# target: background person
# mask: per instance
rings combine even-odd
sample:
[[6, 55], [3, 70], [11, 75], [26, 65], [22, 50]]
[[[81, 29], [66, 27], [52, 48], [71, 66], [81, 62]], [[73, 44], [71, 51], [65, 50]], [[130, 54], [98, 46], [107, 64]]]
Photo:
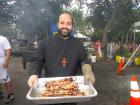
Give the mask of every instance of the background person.
[[3, 92], [2, 91], [2, 87], [1, 85], [4, 84], [5, 84], [6, 88], [8, 92], [8, 96], [6, 100], [4, 102], [7, 104], [13, 101], [14, 99], [14, 97], [12, 87], [11, 81], [7, 71], [7, 68], [9, 64], [11, 51], [11, 47], [9, 41], [5, 38], [7, 37], [1, 36], [0, 35], [0, 98], [3, 98], [4, 96]]

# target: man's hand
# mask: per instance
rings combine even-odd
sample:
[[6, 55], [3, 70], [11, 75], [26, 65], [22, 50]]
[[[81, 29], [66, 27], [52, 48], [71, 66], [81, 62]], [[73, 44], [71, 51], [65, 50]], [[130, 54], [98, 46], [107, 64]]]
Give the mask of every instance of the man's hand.
[[95, 77], [93, 72], [92, 71], [91, 65], [87, 64], [83, 64], [85, 65], [82, 65], [82, 70], [84, 77], [86, 83], [90, 83], [89, 82], [93, 84], [95, 84]]
[[5, 62], [3, 65], [3, 67], [4, 69], [8, 67], [9, 62]]
[[29, 87], [32, 87], [36, 86], [38, 78], [38, 76], [36, 75], [31, 75], [29, 78], [27, 83]]

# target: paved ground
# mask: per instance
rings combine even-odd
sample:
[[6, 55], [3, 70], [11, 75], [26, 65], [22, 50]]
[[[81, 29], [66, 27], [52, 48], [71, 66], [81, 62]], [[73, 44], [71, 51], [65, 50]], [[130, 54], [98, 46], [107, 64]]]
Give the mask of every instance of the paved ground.
[[[130, 93], [130, 78], [132, 75], [136, 75], [138, 77], [139, 83], [140, 85], [140, 67], [132, 66], [134, 67], [127, 67], [125, 71], [125, 75], [123, 76], [117, 76], [116, 73], [117, 64], [114, 62], [107, 62], [99, 61], [101, 62], [94, 63], [94, 71], [96, 78], [96, 83], [94, 87], [95, 87], [98, 92], [98, 96], [87, 102], [79, 103], [77, 104], [80, 105], [128, 105]], [[29, 88], [28, 87], [26, 83], [28, 78], [28, 70], [23, 70], [22, 67], [21, 62], [21, 58], [13, 57], [10, 64], [9, 69], [13, 83], [15, 96], [16, 98], [14, 102], [9, 105], [36, 105], [26, 99], [26, 95]], [[0, 101], [0, 105], [3, 105], [3, 103], [2, 103], [4, 99], [1, 99]]]

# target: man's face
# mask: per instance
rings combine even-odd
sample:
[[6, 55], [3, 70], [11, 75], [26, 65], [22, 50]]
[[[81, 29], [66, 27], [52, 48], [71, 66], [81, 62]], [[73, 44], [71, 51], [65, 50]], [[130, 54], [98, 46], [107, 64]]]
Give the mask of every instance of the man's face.
[[62, 14], [61, 16], [60, 14], [59, 20], [57, 24], [58, 29], [58, 33], [64, 37], [67, 37], [69, 34], [70, 36], [70, 34], [72, 30], [72, 17], [68, 14]]

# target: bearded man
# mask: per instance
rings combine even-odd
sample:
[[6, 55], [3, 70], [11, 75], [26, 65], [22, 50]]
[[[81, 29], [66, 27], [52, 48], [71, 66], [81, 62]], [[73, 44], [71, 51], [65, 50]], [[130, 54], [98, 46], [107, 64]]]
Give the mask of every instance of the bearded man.
[[[31, 74], [27, 83], [28, 83], [29, 87], [32, 87], [37, 84], [36, 83], [39, 76], [40, 77], [42, 70], [42, 65], [44, 65], [45, 69], [45, 77], [54, 77], [71, 76], [75, 76], [77, 73], [79, 69], [83, 72], [85, 80], [85, 81], [92, 82], [94, 85], [95, 80], [94, 73], [93, 75], [91, 64], [90, 66], [90, 61], [88, 58], [87, 53], [82, 43], [79, 39], [77, 39], [71, 35], [73, 26], [73, 17], [68, 13], [63, 13], [58, 16], [57, 24], [58, 34], [53, 35], [46, 39], [42, 40], [34, 57], [32, 61], [30, 74]], [[76, 103], [61, 103], [63, 104], [58, 104], [61, 105], [76, 105]]]

